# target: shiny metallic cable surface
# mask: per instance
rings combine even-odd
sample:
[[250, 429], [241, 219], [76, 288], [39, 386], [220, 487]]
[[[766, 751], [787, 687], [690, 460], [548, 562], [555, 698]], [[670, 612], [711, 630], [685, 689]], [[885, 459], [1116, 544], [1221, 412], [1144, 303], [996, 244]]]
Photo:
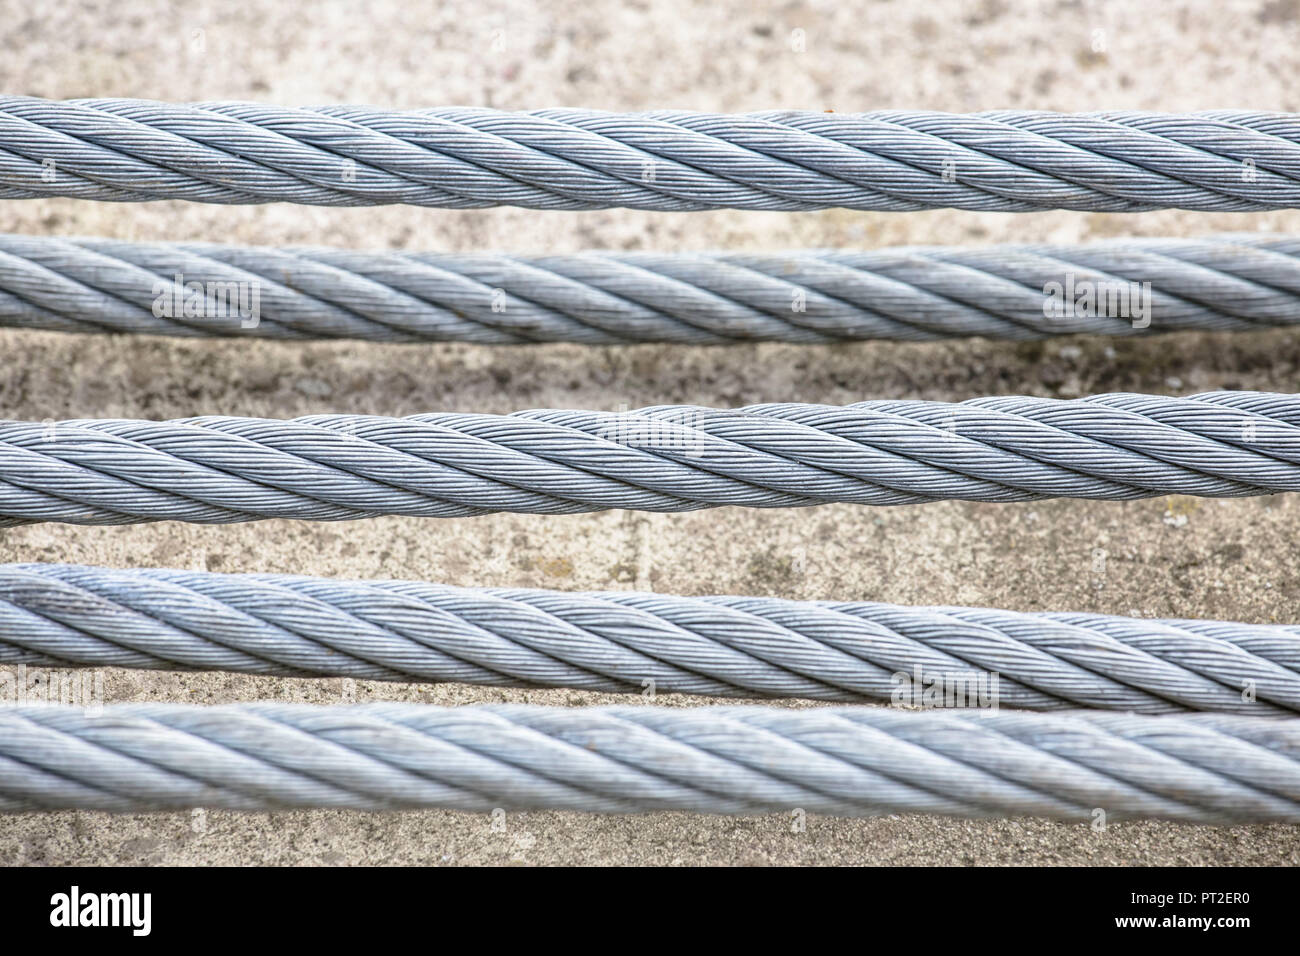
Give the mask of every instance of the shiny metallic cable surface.
[[51, 100], [0, 96], [0, 199], [62, 196], [111, 201], [178, 199], [214, 203], [293, 202], [337, 207], [397, 203], [464, 209], [502, 205], [573, 210], [619, 207], [677, 211], [723, 208], [793, 210], [832, 208], [905, 211], [939, 207], [1014, 212], [1054, 209], [1129, 212], [1166, 208], [1237, 212], [1300, 207], [1300, 114], [1224, 110], [1179, 114], [1148, 112], [1059, 113], [1009, 110], [967, 114], [885, 110], [850, 114], [783, 110], [729, 115], [666, 110], [632, 113], [557, 108], [518, 112], [461, 107], [398, 111], [347, 105], [298, 108], [235, 102], [184, 104], [122, 99]]
[[918, 341], [971, 336], [1025, 340], [1068, 334], [1128, 335], [1177, 330], [1241, 331], [1300, 324], [1300, 237], [1240, 234], [1193, 239], [1129, 239], [1060, 246], [920, 247], [858, 251], [809, 250], [766, 254], [667, 254], [608, 252], [534, 256], [353, 251], [0, 235], [0, 325], [66, 331], [407, 342], [462, 341], [487, 344], [562, 342], [605, 345], [650, 342], [709, 345], [756, 341], [812, 343], [873, 339]]
[[0, 423], [0, 526], [51, 520], [82, 524], [125, 524], [161, 520], [224, 523], [276, 517], [337, 521], [386, 514], [452, 518], [498, 511], [565, 514], [617, 508], [672, 512], [722, 506], [799, 507], [834, 502], [897, 506], [948, 499], [1017, 502], [1056, 497], [1127, 500], [1170, 494], [1239, 497], [1300, 490], [1300, 395], [1217, 391], [1186, 398], [1117, 393], [1069, 401], [1010, 395], [952, 403], [909, 400], [868, 401], [847, 406], [772, 404], [727, 410], [671, 405], [624, 412], [533, 410], [506, 415], [437, 413], [398, 418], [319, 414], [286, 421], [213, 416], [172, 421], [106, 420]]
[[250, 810], [282, 807], [556, 809], [614, 812], [681, 810], [729, 814], [796, 811], [846, 816], [917, 812], [962, 816], [1038, 816], [1069, 820], [1157, 818], [1193, 823], [1300, 822], [1300, 721], [1213, 714], [1151, 716], [1083, 711], [1056, 715], [996, 710], [908, 711], [896, 708], [653, 707], [561, 708], [514, 705], [440, 707], [412, 704], [329, 706], [260, 703], [217, 706], [130, 704], [86, 708], [32, 705], [0, 707], [0, 810], [74, 809], [128, 811], [206, 806]]
[[1085, 707], [1156, 714], [1195, 710], [1278, 717], [1300, 712], [1300, 627], [1207, 621], [1138, 619], [1083, 613], [1029, 613], [961, 607], [906, 607], [873, 602], [795, 601], [764, 597], [689, 597], [621, 591], [592, 593], [506, 588], [462, 588], [421, 582], [337, 580], [302, 576], [18, 564], [0, 566], [0, 664], [232, 671], [255, 674], [570, 688], [600, 692], [683, 693], [731, 697], [787, 697], [842, 702], [1000, 706], [1045, 710]]

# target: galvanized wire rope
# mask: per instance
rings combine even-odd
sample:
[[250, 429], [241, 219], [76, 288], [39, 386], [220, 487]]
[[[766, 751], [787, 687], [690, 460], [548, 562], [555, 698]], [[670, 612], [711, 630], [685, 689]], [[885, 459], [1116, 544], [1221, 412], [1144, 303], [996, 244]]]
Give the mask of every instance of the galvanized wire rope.
[[402, 581], [349, 581], [285, 575], [225, 574], [179, 570], [120, 570], [72, 565], [0, 564], [0, 664], [119, 666], [177, 670], [221, 670], [257, 674], [557, 687], [609, 692], [689, 693], [737, 697], [793, 697], [842, 702], [967, 703], [1051, 710], [1080, 706], [1151, 713], [1203, 710], [1268, 716], [1300, 712], [1300, 627], [1203, 621], [1138, 619], [1079, 613], [1028, 613], [959, 607], [907, 607], [871, 602], [804, 602], [762, 597], [687, 597], [629, 592], [580, 593], [524, 589], [475, 589]]
[[77, 420], [54, 423], [0, 421], [0, 525], [53, 520], [87, 525], [161, 520], [221, 523], [275, 517], [336, 520], [387, 514], [451, 517], [498, 511], [563, 514], [618, 508], [670, 512], [728, 505], [760, 507], [809, 506], [830, 501], [893, 506], [941, 500], [1028, 501], [1051, 497], [1127, 500], [1169, 494], [1232, 497], [1300, 490], [1300, 395], [1215, 391], [1186, 399], [1121, 393], [1068, 401], [1019, 396], [979, 398], [965, 402], [871, 401], [851, 405], [767, 404], [732, 410], [663, 405], [627, 413], [538, 409], [506, 415], [435, 413], [400, 418], [320, 414], [286, 421], [212, 416], [171, 421]]
[[794, 810], [848, 816], [915, 811], [965, 816], [1026, 815], [1078, 820], [1160, 818], [1186, 822], [1300, 822], [1300, 721], [1207, 714], [1157, 717], [1089, 712], [1049, 715], [996, 710], [910, 712], [895, 708], [554, 708], [508, 705], [447, 708], [399, 703], [332, 707], [262, 703], [211, 707], [158, 704], [112, 705], [98, 712], [76, 707], [0, 707], [0, 809], [11, 810], [72, 808], [123, 811], [211, 806], [249, 810], [282, 807], [557, 809], [611, 812], [683, 810], [731, 814]]
[[982, 249], [922, 247], [853, 252], [820, 250], [770, 254], [591, 253], [526, 257], [476, 254], [368, 253], [312, 248], [241, 247], [201, 243], [149, 243], [0, 235], [0, 324], [29, 328], [199, 336], [252, 336], [289, 339], [348, 338], [387, 342], [460, 341], [493, 344], [540, 342], [713, 344], [769, 340], [804, 343], [865, 339], [926, 340], [967, 336], [1021, 339], [1080, 333], [1127, 335], [1146, 331], [1255, 329], [1300, 324], [1300, 238], [1244, 234], [1195, 239], [1131, 239], [1066, 246], [1011, 246]]
[[[0, 810], [328, 806], [819, 812], [846, 815], [915, 811], [973, 816], [1152, 817], [1192, 822], [1300, 821], [1300, 721], [1248, 717], [752, 708], [306, 707], [260, 704], [222, 707], [0, 708]], [[1015, 502], [1055, 496], [1130, 499], [1174, 492], [1229, 497], [1295, 490], [1300, 482], [1300, 396], [1215, 392], [1185, 400], [1121, 394], [1068, 402], [1011, 397], [961, 403], [869, 402], [847, 407], [768, 405], [733, 411], [664, 407], [623, 414], [539, 410], [515, 415], [317, 416], [287, 422], [213, 417], [171, 422], [0, 423], [0, 525], [49, 520], [104, 525], [170, 519], [215, 523], [277, 516], [333, 520], [380, 514], [457, 516], [499, 511], [574, 513], [618, 506], [670, 512], [722, 505], [903, 504], [952, 498]], [[0, 199], [69, 196], [92, 199], [578, 209], [924, 209], [1137, 211], [1167, 207], [1217, 211], [1300, 208], [1300, 116], [1262, 113], [711, 114], [448, 109], [416, 111], [0, 97]], [[544, 686], [858, 700], [887, 698], [900, 671], [940, 677], [999, 673], [998, 697], [1015, 706], [1053, 708], [1076, 704], [1160, 713], [1196, 707], [1272, 716], [1300, 710], [1300, 654], [1294, 628], [881, 605], [441, 588], [430, 585], [29, 565], [0, 567], [0, 662], [140, 666]], [[957, 252], [938, 250], [784, 256], [402, 256], [5, 238], [0, 244], [0, 324], [73, 330], [489, 342], [794, 341], [1143, 331], [1130, 314], [1044, 315], [1045, 286], [1051, 282], [1151, 283], [1150, 328], [1242, 329], [1296, 322], [1296, 242], [1254, 237]], [[254, 283], [266, 315], [157, 314], [158, 282]]]
[[969, 114], [893, 110], [850, 114], [780, 111], [727, 115], [664, 110], [633, 114], [564, 108], [515, 112], [460, 107], [402, 111], [350, 106], [295, 108], [229, 102], [182, 104], [116, 99], [49, 100], [0, 96], [0, 199], [63, 196], [113, 201], [176, 199], [226, 204], [283, 201], [335, 206], [399, 203], [466, 209], [508, 204], [543, 209], [633, 208], [663, 210], [727, 208], [797, 210], [837, 207], [904, 211], [941, 207], [994, 211], [1058, 209], [1131, 212], [1162, 208], [1238, 211], [1300, 207], [1300, 115], [1224, 110], [1193, 113], [997, 111]]

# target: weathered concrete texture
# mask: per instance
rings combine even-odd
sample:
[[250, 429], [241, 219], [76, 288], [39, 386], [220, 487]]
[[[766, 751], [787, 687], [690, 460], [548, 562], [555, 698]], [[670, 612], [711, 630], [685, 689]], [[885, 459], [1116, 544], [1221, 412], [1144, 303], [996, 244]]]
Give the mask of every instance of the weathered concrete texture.
[[[21, 94], [432, 105], [741, 109], [989, 108], [1299, 109], [1300, 4], [1293, 0], [1193, 4], [986, 3], [686, 3], [438, 3], [203, 4], [181, 13], [165, 2], [4, 4], [0, 89]], [[499, 516], [445, 522], [395, 518], [343, 524], [271, 522], [218, 528], [169, 524], [107, 529], [43, 526], [0, 532], [0, 559], [433, 579], [457, 584], [591, 588], [636, 587], [691, 594], [718, 592], [1293, 622], [1300, 581], [1293, 559], [1300, 499], [1279, 497], [1236, 501], [1057, 502], [1012, 506], [948, 502], [909, 509], [725, 510], [681, 515]], [[162, 418], [214, 412], [281, 417], [321, 411], [400, 414], [426, 410], [506, 411], [537, 406], [612, 408], [670, 401], [718, 405], [787, 400], [839, 403], [873, 397], [965, 398], [994, 392], [1073, 396], [1114, 389], [1185, 394], [1214, 387], [1298, 390], [1300, 332], [1136, 340], [792, 347], [580, 349], [209, 343], [1, 333], [0, 415], [13, 418], [136, 416]], [[1095, 833], [1086, 825], [898, 817], [862, 822], [815, 818], [797, 835], [784, 817], [508, 815], [503, 834], [486, 817], [442, 812], [374, 814], [327, 812], [129, 816], [60, 813], [0, 819], [0, 863], [924, 863], [1297, 864], [1300, 835], [1293, 827], [1208, 829], [1135, 823]], [[471, 212], [86, 204], [55, 200], [0, 205], [0, 229], [45, 234], [452, 250], [694, 249], [1080, 240], [1128, 234], [1188, 236], [1227, 230], [1300, 231], [1300, 214], [1110, 216], [1078, 214], [707, 214]], [[229, 701], [268, 698], [339, 702], [342, 682], [109, 671], [109, 700]], [[603, 702], [601, 695], [359, 683], [358, 700]], [[792, 31], [802, 29], [806, 53], [792, 51]]]

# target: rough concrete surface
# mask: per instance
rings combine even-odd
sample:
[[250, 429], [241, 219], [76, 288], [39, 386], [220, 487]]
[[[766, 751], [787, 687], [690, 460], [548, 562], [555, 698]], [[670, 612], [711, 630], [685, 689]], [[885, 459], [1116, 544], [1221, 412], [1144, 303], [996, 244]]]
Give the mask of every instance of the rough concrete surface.
[[[49, 97], [95, 96], [425, 106], [753, 109], [990, 108], [1300, 110], [1300, 1], [1188, 3], [823, 2], [467, 2], [276, 3], [54, 2], [36, 4], [0, 2], [0, 91]], [[720, 592], [1295, 622], [1300, 579], [1294, 560], [1300, 498], [941, 504], [902, 509], [720, 510], [681, 515], [494, 516], [450, 521], [391, 518], [335, 525], [270, 521], [239, 526], [33, 527], [0, 532], [0, 560], [207, 568], [576, 589], [635, 587], [689, 594]], [[114, 416], [164, 418], [212, 413], [282, 417], [324, 411], [399, 414], [428, 410], [503, 412], [544, 405], [602, 409], [672, 401], [727, 406], [759, 401], [847, 402], [872, 397], [959, 398], [1016, 392], [1065, 397], [1118, 389], [1184, 394], [1217, 387], [1296, 391], [1300, 335], [1290, 331], [1020, 345], [979, 341], [919, 345], [759, 346], [728, 349], [414, 346], [178, 341], [0, 332], [0, 417], [33, 419]], [[1285, 826], [1221, 828], [1126, 823], [1097, 834], [1084, 824], [893, 817], [858, 822], [813, 818], [796, 834], [785, 816], [510, 814], [503, 834], [485, 816], [447, 812], [378, 814], [326, 811], [275, 814], [37, 814], [0, 819], [0, 864], [580, 863], [1298, 864], [1300, 831]], [[1079, 213], [979, 214], [534, 212], [98, 204], [52, 199], [0, 205], [0, 230], [26, 233], [463, 251], [682, 250], [1065, 241], [1124, 235], [1193, 235], [1229, 230], [1300, 231], [1300, 213], [1096, 215]], [[108, 671], [108, 701], [341, 700], [340, 681]], [[616, 701], [600, 695], [360, 682], [356, 698], [459, 703], [514, 700], [566, 705]]]

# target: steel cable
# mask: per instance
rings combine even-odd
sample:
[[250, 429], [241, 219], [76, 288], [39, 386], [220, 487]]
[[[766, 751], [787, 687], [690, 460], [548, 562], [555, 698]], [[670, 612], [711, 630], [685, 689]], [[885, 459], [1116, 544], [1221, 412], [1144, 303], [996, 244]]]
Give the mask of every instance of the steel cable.
[[1079, 613], [1028, 613], [961, 607], [907, 607], [871, 602], [818, 602], [731, 596], [687, 597], [619, 591], [592, 593], [499, 588], [479, 589], [403, 581], [353, 581], [294, 576], [151, 569], [121, 570], [71, 565], [0, 564], [0, 664], [234, 671], [255, 674], [567, 688], [607, 692], [686, 693], [734, 697], [794, 697], [828, 701], [1016, 707], [1043, 710], [1083, 707], [1151, 713], [1203, 710], [1269, 716], [1300, 712], [1300, 628], [1212, 621], [1139, 619]]
[[550, 708], [519, 705], [444, 707], [390, 703], [333, 707], [262, 703], [211, 707], [131, 703], [100, 708], [29, 706], [0, 708], [0, 809], [73, 809], [131, 811], [209, 806], [247, 810], [299, 807], [386, 809], [433, 807], [480, 811], [507, 808], [618, 812], [677, 810], [716, 813], [805, 812], [849, 816], [918, 812], [965, 816], [1041, 816], [1070, 820], [1159, 818], [1191, 823], [1300, 822], [1300, 721], [1207, 714], [1157, 717], [1089, 712], [1050, 715], [994, 710], [908, 712], [897, 708]]
[[818, 250], [770, 254], [705, 254], [591, 253], [526, 257], [476, 254], [366, 253], [314, 248], [276, 248], [0, 235], [0, 325], [65, 331], [316, 339], [351, 338], [381, 342], [462, 341], [494, 345], [542, 342], [727, 344], [748, 341], [815, 343], [865, 339], [926, 340], [972, 336], [1026, 340], [1066, 334], [1126, 335], [1175, 330], [1249, 330], [1300, 323], [1300, 238], [1251, 234], [1192, 239], [1132, 239], [1067, 246], [1011, 246], [982, 249], [923, 247], [854, 252]]
[[1128, 212], [1165, 208], [1241, 211], [1300, 207], [1300, 115], [1224, 110], [1192, 113], [997, 111], [967, 114], [885, 110], [852, 114], [782, 111], [727, 115], [667, 110], [623, 114], [579, 109], [552, 109], [518, 112], [459, 107], [403, 111], [351, 106], [295, 108], [233, 102], [183, 104], [121, 99], [50, 100], [0, 96], [0, 199], [63, 196], [110, 201], [177, 199], [214, 203], [296, 202], [337, 207], [397, 203], [464, 209], [502, 205], [575, 210], [617, 207], [677, 211], [723, 208], [799, 210], [830, 208], [906, 211], [938, 207], [1011, 212], [1051, 209]]
[[626, 412], [535, 410], [506, 415], [435, 413], [400, 418], [321, 414], [286, 421], [212, 416], [171, 421], [79, 420], [51, 423], [0, 421], [0, 524], [39, 521], [110, 525], [162, 520], [220, 523], [276, 517], [335, 520], [386, 514], [455, 517], [498, 511], [565, 514], [616, 508], [670, 512], [720, 506], [784, 507], [839, 502], [895, 506], [949, 499], [1012, 502], [1058, 497], [1125, 500], [1172, 494], [1236, 497], [1300, 490], [1300, 395], [1217, 391], [1186, 398], [1117, 393], [1069, 401], [1010, 395], [952, 403], [907, 400], [863, 402], [846, 406], [771, 404], [728, 410], [669, 405]]

